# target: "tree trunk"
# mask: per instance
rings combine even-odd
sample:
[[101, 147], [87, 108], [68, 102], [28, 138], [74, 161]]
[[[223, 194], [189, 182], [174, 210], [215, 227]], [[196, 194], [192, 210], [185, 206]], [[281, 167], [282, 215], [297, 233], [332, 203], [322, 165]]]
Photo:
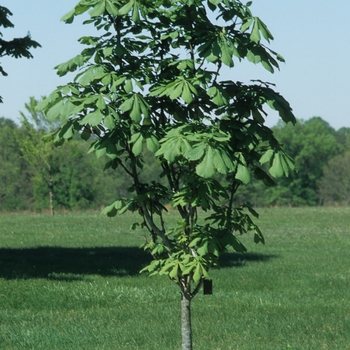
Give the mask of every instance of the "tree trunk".
[[50, 174], [49, 185], [49, 190], [50, 206], [50, 213], [53, 217], [54, 213], [54, 209], [53, 198], [54, 193], [53, 188], [53, 180], [51, 175]]
[[192, 350], [192, 336], [191, 315], [191, 296], [189, 293], [183, 292], [181, 295], [181, 321], [182, 343], [182, 350]]

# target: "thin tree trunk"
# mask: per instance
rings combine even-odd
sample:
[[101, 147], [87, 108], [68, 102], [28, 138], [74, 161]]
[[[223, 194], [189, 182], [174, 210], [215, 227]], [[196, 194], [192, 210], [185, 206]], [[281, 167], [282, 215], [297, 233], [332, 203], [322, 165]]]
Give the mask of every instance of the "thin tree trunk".
[[181, 321], [182, 343], [182, 350], [192, 350], [192, 336], [191, 315], [191, 296], [189, 293], [183, 292], [181, 295]]
[[54, 210], [53, 197], [54, 194], [53, 189], [53, 180], [51, 175], [50, 174], [49, 185], [49, 190], [50, 206], [50, 213], [53, 217], [54, 214]]

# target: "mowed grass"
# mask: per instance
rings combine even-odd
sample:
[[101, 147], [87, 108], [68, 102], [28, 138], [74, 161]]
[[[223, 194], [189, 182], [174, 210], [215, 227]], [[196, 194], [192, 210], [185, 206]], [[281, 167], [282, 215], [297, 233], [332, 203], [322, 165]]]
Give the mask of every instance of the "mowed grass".
[[[177, 287], [164, 277], [148, 277], [137, 272], [150, 261], [148, 255], [138, 248], [146, 233], [140, 230], [130, 232], [128, 228], [136, 219], [130, 213], [110, 220], [94, 213], [57, 215], [53, 218], [47, 215], [0, 215], [0, 349], [137, 349], [181, 349], [180, 318], [180, 296]], [[249, 250], [248, 254], [227, 253], [222, 258], [222, 268], [211, 272], [213, 279], [213, 295], [199, 294], [192, 302], [194, 349], [206, 350], [247, 349], [350, 349], [350, 208], [277, 208], [260, 210], [259, 224], [266, 237], [266, 245], [255, 245], [250, 234], [242, 237]], [[175, 220], [174, 212], [168, 216]]]

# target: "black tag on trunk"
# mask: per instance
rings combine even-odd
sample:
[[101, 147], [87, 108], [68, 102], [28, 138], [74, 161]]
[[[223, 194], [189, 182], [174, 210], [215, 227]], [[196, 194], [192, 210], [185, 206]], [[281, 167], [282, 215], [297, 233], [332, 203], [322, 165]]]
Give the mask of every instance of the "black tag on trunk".
[[212, 290], [213, 286], [212, 280], [204, 280], [203, 283], [203, 287], [204, 295], [210, 295], [212, 294]]

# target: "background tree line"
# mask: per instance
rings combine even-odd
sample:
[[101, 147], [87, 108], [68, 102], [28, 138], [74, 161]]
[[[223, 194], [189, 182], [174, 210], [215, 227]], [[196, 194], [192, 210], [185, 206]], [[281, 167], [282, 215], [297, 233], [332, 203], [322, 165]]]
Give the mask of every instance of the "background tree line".
[[240, 191], [239, 196], [255, 206], [303, 206], [326, 205], [348, 205], [350, 192], [350, 128], [342, 128], [336, 130], [320, 117], [314, 117], [306, 121], [300, 119], [294, 127], [281, 122], [272, 128], [276, 137], [283, 145], [286, 152], [294, 159], [297, 172], [290, 178], [281, 178], [276, 181], [276, 186], [266, 188], [254, 180], [245, 188]]
[[[76, 210], [99, 209], [104, 205], [109, 203], [119, 196], [128, 196], [128, 180], [123, 172], [118, 169], [108, 169], [102, 171], [105, 160], [94, 155], [87, 155], [91, 143], [78, 138], [57, 147], [51, 142], [45, 142], [45, 136], [57, 127], [57, 122], [53, 123], [49, 122], [44, 114], [35, 110], [38, 101], [31, 97], [29, 102], [25, 106], [26, 113], [21, 112], [21, 121], [20, 125], [15, 124], [12, 120], [0, 117], [0, 211], [15, 211], [22, 210], [39, 211], [51, 209], [53, 215], [54, 209], [65, 210]], [[147, 174], [152, 174], [152, 162], [146, 162]]]
[[[105, 162], [104, 157], [97, 158], [93, 155], [86, 156], [92, 141], [86, 142], [79, 137], [56, 148], [52, 143], [42, 140], [45, 135], [56, 128], [56, 124], [48, 122], [45, 115], [35, 110], [38, 101], [32, 98], [25, 106], [25, 112], [21, 114], [21, 124], [17, 125], [10, 119], [0, 118], [0, 211], [9, 211], [28, 210], [32, 211], [55, 210], [76, 210], [99, 209], [121, 195], [127, 197], [129, 181], [120, 169], [108, 169], [101, 171]], [[348, 205], [350, 200], [350, 128], [334, 129], [320, 117], [314, 117], [306, 121], [301, 120], [294, 126], [281, 122], [272, 128], [287, 152], [295, 160], [297, 171], [291, 179], [283, 178], [277, 180], [276, 186], [267, 187], [253, 179], [249, 185], [239, 190], [237, 198], [257, 207], [269, 206], [338, 205]], [[154, 172], [156, 164], [150, 153], [145, 162], [147, 182], [160, 175]]]

